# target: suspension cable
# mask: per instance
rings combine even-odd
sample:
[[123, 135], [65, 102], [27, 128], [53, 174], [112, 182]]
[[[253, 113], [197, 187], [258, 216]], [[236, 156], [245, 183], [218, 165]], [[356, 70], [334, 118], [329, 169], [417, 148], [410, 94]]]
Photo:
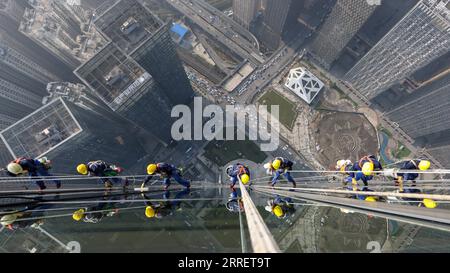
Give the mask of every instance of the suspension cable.
[[378, 196], [389, 197], [412, 198], [421, 199], [429, 199], [445, 201], [450, 201], [450, 195], [428, 194], [405, 193], [383, 192], [354, 191], [338, 190], [328, 189], [306, 188], [298, 188], [278, 187], [258, 186], [255, 187], [260, 188], [282, 190], [304, 191], [311, 192], [334, 193], [346, 194], [357, 195]]

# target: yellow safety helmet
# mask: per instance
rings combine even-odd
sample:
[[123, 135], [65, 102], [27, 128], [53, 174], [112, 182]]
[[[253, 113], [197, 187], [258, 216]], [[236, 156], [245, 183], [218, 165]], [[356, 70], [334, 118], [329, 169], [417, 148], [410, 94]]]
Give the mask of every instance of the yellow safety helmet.
[[157, 169], [157, 165], [155, 164], [151, 164], [147, 166], [147, 172], [149, 175], [153, 175], [156, 171]]
[[430, 161], [425, 160], [421, 160], [418, 166], [420, 170], [425, 171], [429, 169], [431, 164]]
[[284, 212], [281, 207], [277, 205], [277, 207], [276, 205], [273, 209], [273, 214], [274, 212], [275, 216], [279, 217], [279, 218], [284, 216], [285, 213]]
[[243, 174], [240, 178], [241, 182], [244, 184], [245, 184], [249, 183], [250, 179], [250, 176], [247, 174]]
[[23, 173], [23, 169], [20, 164], [12, 162], [13, 163], [9, 163], [7, 167], [8, 172], [12, 173], [13, 174], [18, 175]]
[[83, 209], [78, 209], [80, 210], [75, 211], [72, 216], [72, 218], [76, 221], [80, 221], [82, 218], [83, 220], [83, 218], [85, 214], [85, 210]]
[[282, 160], [277, 159], [273, 161], [272, 165], [273, 169], [278, 170], [280, 167], [282, 162], [280, 161]]
[[154, 218], [156, 215], [156, 213], [153, 207], [149, 206], [147, 206], [145, 210], [145, 214], [147, 218]]
[[1, 218], [0, 222], [2, 226], [7, 226], [13, 224], [17, 218], [17, 215], [15, 214], [8, 214], [10, 215], [6, 215]]
[[374, 168], [374, 164], [371, 162], [367, 162], [363, 164], [362, 171], [364, 175], [369, 176], [373, 175]]
[[424, 204], [426, 208], [428, 208], [432, 209], [437, 207], [437, 203], [434, 200], [430, 199], [423, 199], [423, 204]]
[[86, 164], [81, 164], [77, 166], [77, 171], [79, 174], [86, 175], [88, 174], [88, 168]]
[[376, 202], [376, 198], [372, 196], [368, 196], [370, 197], [366, 197], [365, 200], [365, 201], [370, 202]]

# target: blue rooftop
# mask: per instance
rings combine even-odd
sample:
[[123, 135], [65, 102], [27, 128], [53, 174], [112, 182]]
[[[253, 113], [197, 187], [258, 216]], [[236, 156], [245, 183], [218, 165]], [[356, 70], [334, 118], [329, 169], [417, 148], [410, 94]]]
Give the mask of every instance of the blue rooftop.
[[184, 36], [185, 36], [188, 31], [188, 29], [179, 24], [174, 24], [172, 28], [171, 27], [171, 31], [177, 34], [182, 40]]

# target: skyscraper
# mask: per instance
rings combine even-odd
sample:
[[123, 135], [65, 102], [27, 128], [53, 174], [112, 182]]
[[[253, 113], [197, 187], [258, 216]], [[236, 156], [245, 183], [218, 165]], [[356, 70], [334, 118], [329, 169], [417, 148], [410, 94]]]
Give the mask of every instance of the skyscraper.
[[182, 64], [178, 57], [169, 32], [169, 27], [136, 0], [118, 1], [94, 22], [99, 31], [109, 38], [111, 42], [88, 61], [76, 70], [75, 74], [89, 87], [100, 96], [110, 108], [153, 134], [167, 144], [171, 139], [171, 110], [173, 106], [180, 104], [189, 104], [193, 95], [193, 91], [188, 80]]
[[92, 11], [83, 9], [81, 6], [73, 5], [69, 5], [66, 1], [52, 0], [45, 0], [41, 1], [32, 1], [32, 9], [26, 8], [24, 18], [21, 23], [19, 30], [24, 34], [42, 46], [64, 63], [74, 68], [78, 66], [83, 62], [91, 57], [99, 49], [106, 43], [103, 37], [96, 32], [95, 29], [90, 27], [90, 22], [93, 15]]
[[17, 23], [21, 21], [25, 11], [25, 4], [23, 0], [0, 0], [0, 14], [1, 14], [10, 18]]
[[323, 63], [328, 69], [339, 56], [342, 51], [351, 39], [369, 18], [375, 10], [377, 6], [368, 4], [367, 1], [355, 0], [338, 0], [331, 13], [327, 18], [325, 23], [320, 30], [316, 38], [310, 47], [312, 51]]
[[233, 19], [238, 23], [244, 27], [249, 30], [252, 22], [255, 18], [256, 16], [261, 3], [261, 0], [249, 0], [245, 1], [239, 0], [233, 0]]
[[427, 149], [428, 152], [439, 161], [439, 163], [443, 165], [445, 168], [449, 168], [450, 166], [450, 145], [446, 145], [444, 146], [440, 146]]
[[74, 174], [76, 165], [82, 162], [101, 159], [119, 164], [124, 167], [129, 167], [135, 164], [145, 153], [136, 138], [134, 133], [127, 124], [110, 114], [101, 115], [80, 107], [59, 97], [2, 131], [0, 135], [10, 154], [11, 158], [22, 157], [29, 157], [34, 158], [44, 156], [51, 158], [54, 163], [53, 168], [55, 172]]
[[19, 119], [31, 113], [42, 105], [42, 99], [45, 92], [45, 86], [49, 81], [58, 80], [58, 77], [48, 71], [44, 68], [0, 41], [0, 129], [3, 129], [15, 122]]
[[43, 84], [47, 84], [48, 82], [61, 80], [57, 76], [50, 72], [27, 57], [23, 55], [14, 49], [8, 46], [1, 41], [0, 42], [0, 63], [7, 66], [11, 69], [13, 69]]
[[[391, 120], [396, 122], [410, 137], [416, 139], [448, 130], [450, 129], [450, 101], [449, 97], [450, 85], [450, 75], [434, 82], [419, 88], [407, 97], [405, 102], [399, 105], [393, 110], [385, 113]], [[433, 143], [428, 143], [429, 145]]]
[[290, 13], [291, 5], [293, 0], [267, 0], [262, 2], [263, 10], [263, 16], [261, 28], [258, 37], [265, 46], [269, 48], [274, 50], [279, 46], [283, 32], [285, 28], [286, 22]]
[[23, 88], [1, 78], [0, 79], [0, 114], [8, 115], [9, 116], [18, 118], [30, 113], [41, 106], [42, 97], [39, 96]]
[[[0, 163], [1, 169], [14, 159], [13, 158], [7, 148], [3, 140], [0, 137]], [[2, 118], [0, 114], [0, 125], [1, 127], [1, 118]], [[0, 130], [2, 130], [5, 129], [0, 127]], [[1, 174], [0, 174], [1, 177], [3, 175]], [[9, 123], [8, 127], [10, 125]]]
[[450, 0], [421, 0], [415, 7], [359, 61], [346, 75], [345, 79], [352, 84], [354, 88], [369, 99], [373, 98], [418, 69], [426, 65], [437, 58], [448, 52], [450, 47]]

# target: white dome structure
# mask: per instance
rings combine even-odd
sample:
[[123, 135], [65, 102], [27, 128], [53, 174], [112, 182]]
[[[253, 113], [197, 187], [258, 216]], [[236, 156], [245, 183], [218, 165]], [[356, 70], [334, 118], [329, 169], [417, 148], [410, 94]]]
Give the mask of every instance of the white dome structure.
[[324, 83], [315, 76], [305, 68], [301, 67], [293, 69], [290, 72], [285, 85], [286, 87], [308, 103], [309, 105], [322, 89], [324, 87]]

